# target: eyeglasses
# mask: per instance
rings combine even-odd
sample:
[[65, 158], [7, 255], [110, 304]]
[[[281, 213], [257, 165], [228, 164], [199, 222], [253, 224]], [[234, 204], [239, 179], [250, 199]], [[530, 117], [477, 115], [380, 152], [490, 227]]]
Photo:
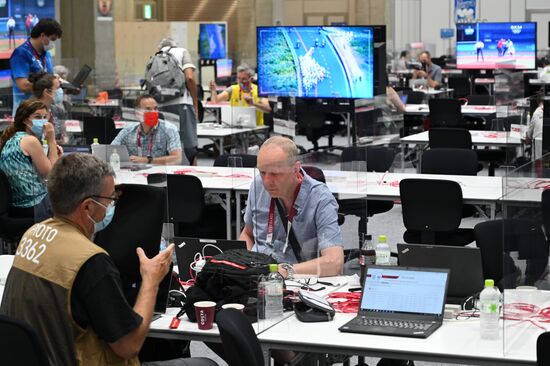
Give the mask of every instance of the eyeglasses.
[[[110, 206], [111, 205], [115, 206], [119, 199], [119, 196], [116, 194], [112, 196], [93, 195], [87, 198], [100, 198], [107, 199], [111, 200]], [[101, 203], [96, 201], [98, 203], [101, 205], [102, 205]], [[105, 205], [104, 207], [106, 208]]]

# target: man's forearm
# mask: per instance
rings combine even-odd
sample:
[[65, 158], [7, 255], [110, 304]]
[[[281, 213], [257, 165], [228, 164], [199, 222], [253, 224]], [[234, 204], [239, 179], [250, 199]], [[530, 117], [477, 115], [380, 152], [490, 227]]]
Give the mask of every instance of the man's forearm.
[[195, 109], [195, 113], [198, 113], [198, 97], [197, 86], [195, 81], [194, 78], [186, 78], [186, 86], [190, 93], [192, 98], [194, 107]]
[[336, 276], [342, 273], [343, 260], [327, 256], [320, 256], [320, 257], [305, 262], [294, 264], [293, 266], [295, 273], [300, 274], [308, 274], [317, 275], [322, 277], [331, 276]]
[[182, 157], [181, 154], [178, 156], [174, 155], [170, 155], [159, 157], [157, 157], [153, 158], [152, 162], [153, 164], [166, 165], [177, 165], [181, 164]]

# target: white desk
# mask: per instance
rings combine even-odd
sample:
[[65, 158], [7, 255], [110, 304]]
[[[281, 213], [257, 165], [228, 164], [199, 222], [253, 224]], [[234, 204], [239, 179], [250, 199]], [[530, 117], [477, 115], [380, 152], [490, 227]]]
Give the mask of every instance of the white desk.
[[[461, 110], [463, 115], [478, 116], [486, 116], [491, 115], [496, 113], [496, 106], [488, 105], [489, 106], [481, 105], [462, 105]], [[405, 114], [410, 115], [429, 115], [429, 104], [407, 104], [405, 107]]]
[[228, 240], [232, 238], [231, 227], [232, 216], [231, 209], [231, 204], [232, 190], [243, 185], [250, 185], [253, 179], [255, 172], [254, 168], [235, 168], [217, 167], [195, 166], [160, 166], [156, 165], [149, 169], [135, 172], [127, 170], [122, 170], [117, 172], [116, 183], [147, 184], [147, 175], [155, 173], [178, 174], [187, 174], [196, 176], [200, 179], [204, 189], [208, 192], [220, 195], [223, 199], [223, 206], [226, 211], [226, 231]]
[[207, 138], [212, 140], [216, 144], [220, 154], [224, 154], [224, 138], [231, 136], [239, 136], [243, 137], [244, 147], [247, 148], [248, 146], [247, 136], [254, 133], [263, 133], [266, 140], [269, 134], [269, 126], [259, 126], [255, 128], [235, 128], [225, 127], [222, 125], [214, 123], [201, 123], [197, 125], [197, 136], [200, 138]]

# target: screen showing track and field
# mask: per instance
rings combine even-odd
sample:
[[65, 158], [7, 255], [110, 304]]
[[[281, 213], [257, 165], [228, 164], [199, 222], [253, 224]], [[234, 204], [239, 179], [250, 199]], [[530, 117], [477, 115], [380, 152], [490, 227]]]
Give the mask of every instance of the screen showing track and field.
[[508, 22], [504, 23], [487, 23], [457, 24], [456, 40], [457, 68], [462, 69], [534, 69], [536, 64], [537, 27], [535, 22]]
[[226, 23], [201, 23], [199, 27], [199, 54], [201, 59], [222, 59], [227, 57], [227, 46]]
[[309, 98], [372, 98], [374, 74], [373, 57], [373, 28], [365, 26], [346, 27], [301, 26], [291, 27], [257, 27], [258, 83], [260, 95], [291, 96]]

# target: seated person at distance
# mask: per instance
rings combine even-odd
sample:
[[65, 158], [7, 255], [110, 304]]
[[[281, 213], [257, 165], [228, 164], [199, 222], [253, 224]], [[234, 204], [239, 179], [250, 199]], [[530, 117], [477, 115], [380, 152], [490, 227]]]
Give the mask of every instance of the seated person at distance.
[[[118, 194], [115, 190], [114, 173], [109, 164], [89, 154], [72, 154], [59, 159], [52, 169], [48, 181], [48, 191], [55, 217], [32, 226], [24, 235], [17, 250], [13, 265], [8, 276], [0, 309], [0, 313], [27, 322], [43, 341], [50, 365], [140, 365], [137, 356], [148, 333], [159, 285], [169, 269], [174, 245], [172, 244], [150, 260], [140, 247], [135, 251], [139, 261], [142, 283], [133, 309], [127, 302], [122, 292], [120, 275], [109, 254], [91, 241], [94, 234], [109, 225], [114, 215]], [[169, 365], [215, 365], [207, 359], [183, 360], [179, 363], [169, 363]]]
[[422, 65], [422, 70], [415, 70], [413, 73], [413, 79], [417, 79], [422, 78], [426, 79], [426, 85], [431, 88], [436, 88], [441, 86], [442, 80], [442, 68], [431, 62], [431, 56], [428, 51], [424, 51], [419, 54], [418, 58]]
[[[145, 94], [140, 96], [136, 100], [136, 107], [135, 114], [140, 123], [138, 124], [129, 124], [125, 126], [111, 143], [113, 145], [126, 145], [130, 156], [130, 160], [135, 163], [148, 163], [164, 165], [178, 165], [182, 164], [182, 147], [180, 138], [176, 127], [172, 123], [158, 119], [158, 104], [151, 95]], [[187, 158], [183, 163], [185, 165]]]
[[264, 113], [271, 113], [271, 108], [267, 99], [258, 96], [258, 88], [256, 84], [252, 83], [253, 77], [255, 73], [253, 69], [247, 65], [243, 64], [237, 67], [237, 80], [238, 84], [232, 85], [219, 94], [217, 94], [216, 85], [214, 81], [211, 81], [210, 85], [211, 95], [211, 101], [215, 103], [229, 101], [231, 106], [245, 106], [256, 107], [256, 124], [259, 126], [263, 126], [264, 122]]
[[[260, 173], [251, 185], [244, 219], [245, 225], [239, 240], [246, 240], [248, 250], [261, 252], [272, 255], [280, 264], [280, 272], [285, 278], [292, 277], [293, 273], [302, 274], [313, 274], [321, 276], [335, 276], [341, 274], [344, 260], [342, 239], [338, 222], [338, 205], [333, 195], [325, 184], [315, 180], [306, 174], [297, 160], [298, 150], [294, 142], [285, 137], [275, 136], [265, 141], [259, 152], [257, 166]], [[277, 205], [278, 200], [288, 223], [288, 228], [293, 227], [300, 253], [296, 254], [284, 228], [282, 216]]]
[[[45, 180], [62, 151], [61, 147], [57, 145], [53, 125], [48, 122], [50, 115], [46, 106], [43, 102], [36, 100], [26, 100], [21, 103], [17, 109], [13, 124], [4, 131], [0, 138], [0, 168], [6, 174], [11, 188], [13, 215], [21, 217], [34, 217], [39, 221], [49, 216], [49, 205]], [[46, 155], [42, 142], [43, 138], [47, 141], [48, 151]]]

